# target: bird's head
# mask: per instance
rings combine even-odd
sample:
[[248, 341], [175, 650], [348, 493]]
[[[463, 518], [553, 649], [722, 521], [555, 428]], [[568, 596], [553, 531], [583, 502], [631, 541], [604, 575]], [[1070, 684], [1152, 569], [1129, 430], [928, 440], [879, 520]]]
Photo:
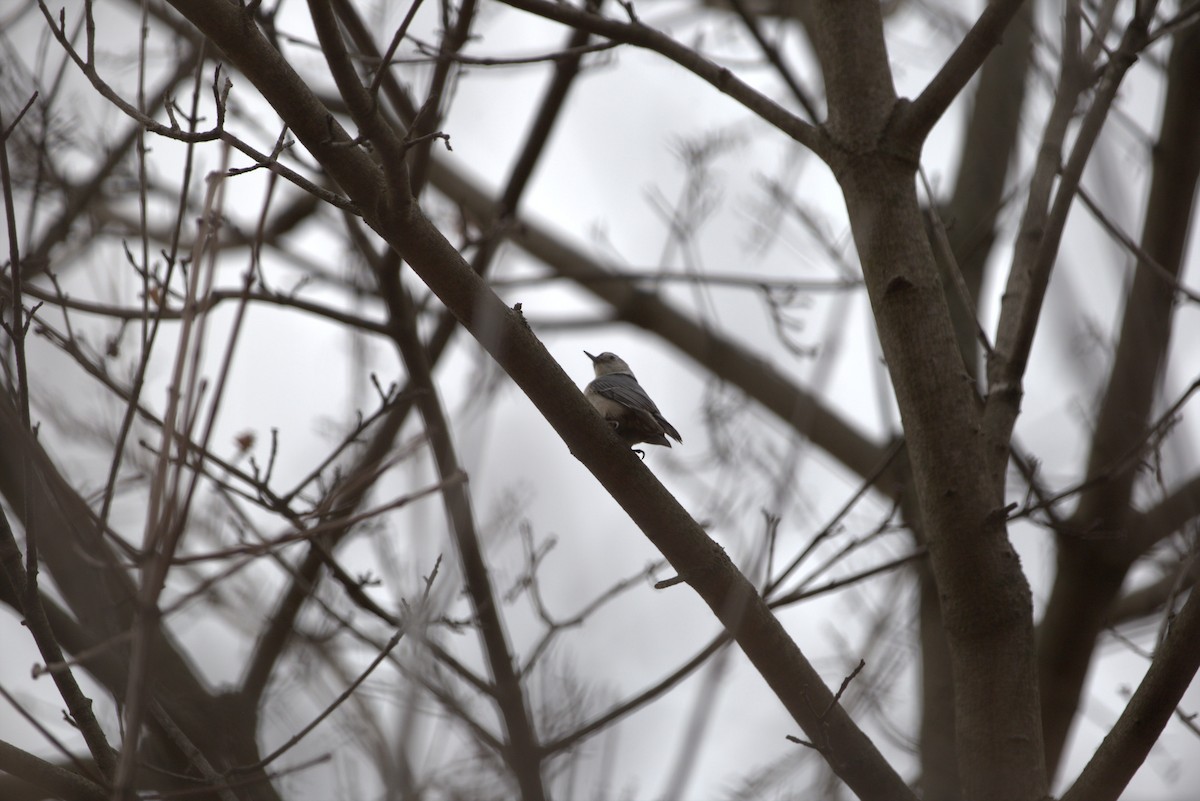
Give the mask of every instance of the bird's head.
[[584, 352], [592, 361], [596, 377], [611, 374], [627, 374], [633, 376], [632, 372], [627, 363], [615, 354], [610, 352], [604, 352], [597, 356], [595, 356], [585, 351]]

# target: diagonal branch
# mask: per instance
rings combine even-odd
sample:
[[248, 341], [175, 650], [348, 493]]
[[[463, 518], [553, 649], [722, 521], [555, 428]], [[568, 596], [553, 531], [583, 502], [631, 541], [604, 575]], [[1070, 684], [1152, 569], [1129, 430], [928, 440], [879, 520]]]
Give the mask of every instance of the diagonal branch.
[[819, 129], [796, 116], [734, 75], [729, 69], [718, 65], [664, 33], [640, 22], [636, 17], [625, 23], [563, 3], [556, 3], [549, 0], [502, 0], [506, 5], [591, 33], [658, 53], [696, 75], [736, 101], [771, 125], [823, 158], [830, 146]]
[[[20, 563], [20, 554], [6, 514], [0, 508], [0, 579], [11, 591], [3, 594], [12, 596], [20, 606], [25, 626], [30, 630], [44, 661], [49, 665], [64, 662], [63, 650], [48, 621], [36, 583], [28, 579]], [[52, 671], [52, 678], [104, 779], [110, 780], [115, 770], [113, 751], [93, 712], [91, 699], [84, 695], [70, 667]], [[19, 500], [9, 495], [10, 502], [16, 504]], [[43, 535], [53, 532], [42, 531]]]
[[409, 178], [405, 158], [405, 146], [380, 111], [375, 98], [359, 79], [347, 49], [330, 0], [311, 0], [308, 4], [322, 51], [342, 97], [345, 101], [363, 137], [377, 148], [387, 182], [394, 187], [403, 187], [407, 190]]
[[1167, 637], [1158, 650], [1144, 678], [1115, 724], [1069, 790], [1061, 797], [1061, 801], [1116, 801], [1161, 735], [1163, 729], [1174, 713], [1177, 705], [1200, 668], [1200, 587], [1193, 585], [1190, 595], [1171, 625]]
[[992, 0], [949, 58], [922, 92], [905, 110], [902, 124], [906, 134], [916, 141], [922, 141], [966, 85], [976, 74], [986, 59], [1000, 43], [1006, 29], [1025, 0]]
[[[1066, 221], [1084, 169], [1106, 120], [1123, 78], [1145, 45], [1149, 20], [1155, 4], [1149, 3], [1145, 12], [1131, 20], [1116, 51], [1104, 70], [1095, 96], [1084, 118], [1067, 162], [1062, 168], [1057, 190], [1042, 224], [1033, 230], [1023, 221], [1021, 237], [1026, 239], [1036, 234], [1036, 245], [1027, 259], [1015, 260], [1007, 291], [1003, 300], [996, 338], [998, 356], [989, 372], [989, 385], [1004, 390], [1019, 384], [1024, 374], [1051, 272], [1056, 260]], [[1010, 416], [1015, 421], [1015, 406]], [[1001, 397], [1010, 397], [1006, 391]]]
[[757, 16], [748, 6], [745, 0], [730, 0], [730, 4], [780, 77], [785, 82], [795, 98], [813, 123], [817, 122], [819, 118], [815, 104], [791, 69], [785, 62], [778, 48], [766, 38], [759, 24]]
[[1130, 546], [1131, 552], [1138, 554], [1146, 553], [1152, 547], [1200, 516], [1200, 475], [1193, 475], [1190, 479], [1173, 488], [1171, 492], [1152, 507], [1136, 516], [1130, 526], [1131, 541]]
[[0, 741], [0, 772], [19, 778], [37, 787], [40, 791], [53, 793], [57, 797], [73, 799], [80, 801], [106, 801], [111, 797], [106, 789], [87, 778], [21, 750], [4, 741]]

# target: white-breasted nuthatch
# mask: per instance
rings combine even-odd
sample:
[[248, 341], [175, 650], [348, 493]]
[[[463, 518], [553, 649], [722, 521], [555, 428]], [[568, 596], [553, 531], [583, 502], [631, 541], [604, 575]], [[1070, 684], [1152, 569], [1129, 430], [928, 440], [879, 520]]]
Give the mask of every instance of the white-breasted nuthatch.
[[667, 435], [682, 444], [680, 434], [664, 417], [634, 376], [626, 362], [611, 352], [605, 352], [596, 357], [584, 350], [593, 363], [596, 378], [587, 385], [584, 391], [585, 397], [609, 423], [620, 438], [631, 447], [639, 443], [648, 443], [671, 447]]

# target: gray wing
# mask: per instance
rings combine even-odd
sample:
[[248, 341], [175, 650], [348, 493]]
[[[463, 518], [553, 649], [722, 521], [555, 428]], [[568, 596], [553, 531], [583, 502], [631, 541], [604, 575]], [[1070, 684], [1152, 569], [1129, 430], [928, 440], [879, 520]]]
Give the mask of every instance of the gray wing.
[[590, 387], [598, 394], [632, 409], [649, 414], [662, 430], [677, 441], [683, 442], [677, 431], [663, 416], [656, 405], [632, 376], [621, 374], [610, 374], [598, 377], [591, 382]]
[[646, 411], [657, 415], [661, 414], [657, 407], [633, 377], [622, 374], [611, 374], [595, 378], [591, 385], [598, 394], [631, 408]]

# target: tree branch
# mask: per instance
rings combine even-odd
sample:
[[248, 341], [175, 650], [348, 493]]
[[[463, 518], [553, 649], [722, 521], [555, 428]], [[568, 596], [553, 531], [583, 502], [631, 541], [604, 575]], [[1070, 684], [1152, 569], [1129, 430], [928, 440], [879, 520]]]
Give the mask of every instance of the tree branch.
[[814, 103], [784, 60], [777, 47], [766, 38], [761, 29], [756, 15], [748, 6], [746, 0], [729, 0], [730, 4], [780, 77], [791, 91], [793, 96], [803, 109], [812, 123], [818, 124], [818, 113]]
[[929, 132], [966, 85], [975, 75], [987, 58], [1000, 43], [1009, 24], [1020, 9], [1025, 0], [990, 0], [979, 18], [935, 76], [917, 98], [904, 109], [901, 135], [923, 142]]
[[1189, 479], [1172, 489], [1170, 493], [1151, 508], [1139, 514], [1129, 525], [1131, 538], [1130, 551], [1137, 554], [1144, 554], [1152, 547], [1200, 516], [1200, 475], [1194, 475]]
[[52, 793], [56, 796], [74, 801], [109, 801], [110, 795], [106, 789], [93, 781], [19, 749], [4, 741], [0, 741], [0, 771], [19, 778], [34, 785], [42, 791]]
[[345, 46], [341, 30], [333, 11], [331, 0], [309, 0], [308, 4], [321, 49], [338, 89], [363, 137], [377, 148], [387, 182], [392, 187], [401, 188], [407, 195], [409, 176], [405, 161], [406, 149], [401, 140], [380, 111], [376, 99], [360, 81]]
[[1200, 667], [1200, 592], [1194, 584], [1189, 597], [1171, 625], [1166, 639], [1158, 649], [1150, 666], [1138, 688], [1115, 724], [1069, 790], [1061, 797], [1061, 801], [1116, 801], [1161, 735], [1163, 729], [1172, 716], [1183, 694], [1187, 690]]
[[[64, 663], [63, 651], [48, 621], [36, 583], [28, 579], [21, 567], [18, 547], [6, 514], [0, 510], [0, 579], [11, 585], [12, 594], [20, 605], [20, 610], [44, 661], [48, 664]], [[56, 686], [102, 775], [106, 780], [111, 780], [116, 764], [113, 751], [93, 712], [92, 700], [84, 695], [72, 671], [65, 667], [51, 672]], [[34, 527], [42, 528], [41, 536], [54, 534], [39, 520]], [[11, 495], [6, 495], [11, 503], [19, 502]], [[37, 480], [30, 469], [30, 480]], [[4, 410], [8, 412], [7, 402]]]
[[[1008, 440], [1000, 431], [1010, 432], [1018, 410], [1016, 390], [1023, 378], [1051, 272], [1055, 263], [1066, 222], [1084, 168], [1103, 127], [1122, 80], [1146, 42], [1147, 28], [1156, 3], [1150, 2], [1127, 26], [1120, 45], [1104, 70], [1094, 98], [1083, 120], [1066, 164], [1063, 168], [1054, 197], [1043, 217], [1038, 195], [1032, 194], [1020, 234], [1026, 249], [1018, 245], [1007, 289], [1002, 302], [995, 343], [997, 354], [989, 368], [989, 387], [1000, 390], [988, 399], [989, 415], [998, 417], [997, 439]], [[1081, 66], [1068, 64], [1064, 68], [1063, 89], [1056, 101], [1055, 114], [1065, 118], [1056, 134], [1065, 135], [1066, 125], [1074, 106], [1070, 74]], [[1039, 164], [1043, 180], [1049, 183], [1048, 167], [1057, 172], [1057, 158]], [[1048, 144], [1053, 147], [1053, 142], [1043, 142], [1043, 157]]]
[[505, 4], [566, 25], [617, 41], [656, 52], [696, 75], [770, 124], [824, 159], [828, 153], [828, 142], [819, 129], [805, 122], [738, 78], [727, 68], [721, 67], [669, 36], [634, 19], [626, 23], [585, 11], [565, 3], [556, 3], [549, 0], [501, 0]]

